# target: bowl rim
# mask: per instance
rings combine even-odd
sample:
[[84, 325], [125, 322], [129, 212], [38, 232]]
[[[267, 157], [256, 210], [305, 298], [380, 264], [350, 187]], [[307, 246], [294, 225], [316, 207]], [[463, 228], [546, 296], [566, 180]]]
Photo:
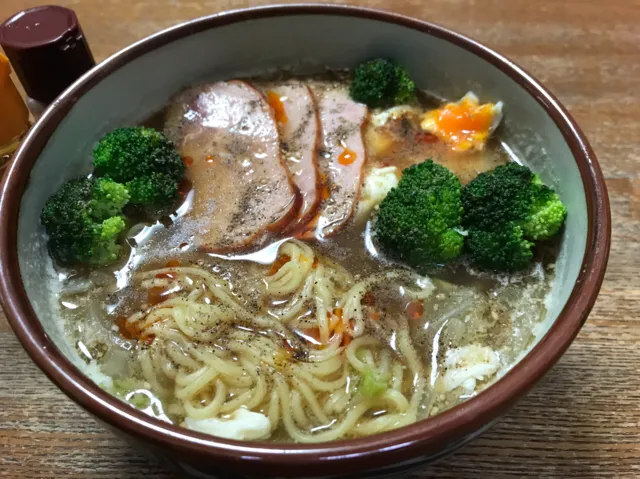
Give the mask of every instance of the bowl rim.
[[[338, 474], [348, 470], [364, 470], [409, 460], [454, 444], [462, 437], [476, 432], [505, 412], [551, 368], [573, 341], [592, 308], [604, 277], [610, 247], [611, 225], [609, 201], [603, 176], [593, 151], [577, 124], [556, 98], [532, 76], [503, 56], [467, 37], [431, 23], [391, 12], [353, 6], [317, 4], [293, 4], [264, 6], [224, 12], [192, 20], [154, 34], [116, 53], [87, 73], [55, 100], [21, 144], [3, 181], [0, 202], [0, 294], [7, 318], [16, 335], [34, 362], [65, 394], [102, 421], [137, 438], [190, 455], [202, 456], [215, 461], [218, 468], [264, 473], [317, 475]], [[480, 57], [506, 74], [538, 102], [559, 128], [576, 161], [585, 190], [588, 218], [586, 249], [581, 269], [570, 296], [554, 324], [534, 348], [500, 380], [476, 396], [441, 414], [392, 431], [362, 438], [307, 445], [225, 440], [171, 425], [140, 412], [102, 390], [62, 355], [44, 331], [28, 300], [21, 277], [17, 255], [17, 226], [22, 195], [28, 183], [31, 169], [52, 133], [81, 96], [107, 76], [136, 58], [171, 42], [206, 30], [249, 20], [297, 15], [325, 15], [360, 18], [395, 24], [450, 42]]]

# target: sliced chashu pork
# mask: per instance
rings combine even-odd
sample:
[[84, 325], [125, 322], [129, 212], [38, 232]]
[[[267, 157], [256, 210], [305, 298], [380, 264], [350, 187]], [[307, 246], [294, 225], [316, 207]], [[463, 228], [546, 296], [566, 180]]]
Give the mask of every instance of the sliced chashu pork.
[[267, 85], [265, 89], [268, 100], [274, 111], [279, 130], [283, 157], [302, 198], [302, 202], [296, 220], [289, 225], [288, 230], [292, 230], [312, 219], [320, 203], [321, 197], [319, 176], [317, 164], [318, 147], [320, 140], [320, 122], [315, 100], [309, 86], [299, 81], [294, 80], [283, 83]]
[[328, 83], [316, 83], [311, 86], [317, 102], [322, 134], [318, 159], [318, 165], [323, 183], [323, 201], [313, 221], [309, 223], [301, 236], [308, 238], [314, 236], [322, 238], [334, 234], [347, 224], [353, 215], [355, 206], [358, 200], [361, 183], [361, 176], [366, 157], [362, 133], [363, 127], [367, 117], [367, 107], [354, 101], [350, 98], [347, 86]]
[[[296, 216], [299, 203], [299, 196], [281, 159], [278, 130], [272, 111], [263, 95], [248, 83], [236, 80], [200, 86], [184, 94], [185, 101], [181, 106], [177, 143], [187, 165], [187, 178], [192, 182], [194, 194], [192, 207], [188, 220], [195, 223], [195, 244], [210, 251], [221, 252], [248, 246], [262, 238], [265, 232], [282, 229]], [[176, 124], [176, 118], [167, 118], [167, 124]]]

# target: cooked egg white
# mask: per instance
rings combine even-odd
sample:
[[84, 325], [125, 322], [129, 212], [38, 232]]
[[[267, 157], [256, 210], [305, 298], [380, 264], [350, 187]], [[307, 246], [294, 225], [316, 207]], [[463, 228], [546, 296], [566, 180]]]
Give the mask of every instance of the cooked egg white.
[[359, 206], [358, 204], [357, 220], [365, 219], [370, 215], [372, 211], [385, 197], [391, 189], [398, 185], [399, 179], [399, 175], [398, 168], [394, 166], [379, 168], [372, 168], [364, 181]]
[[455, 103], [449, 103], [440, 108], [426, 112], [422, 117], [421, 128], [425, 131], [431, 133], [450, 145], [453, 150], [458, 151], [479, 150], [483, 149], [489, 137], [497, 127], [502, 119], [503, 102], [480, 104], [478, 97], [470, 91], [459, 101]]
[[443, 365], [444, 374], [438, 378], [434, 389], [440, 392], [448, 392], [460, 387], [469, 392], [475, 391], [477, 381], [485, 380], [493, 376], [497, 371], [500, 365], [500, 359], [498, 353], [489, 347], [474, 344], [447, 350]]
[[419, 115], [419, 111], [414, 107], [407, 105], [401, 105], [382, 110], [377, 110], [372, 113], [370, 119], [373, 126], [378, 127], [383, 126], [391, 120], [399, 119], [406, 116], [411, 117], [416, 117]]
[[251, 411], [245, 408], [240, 408], [230, 415], [229, 419], [220, 419], [216, 418], [204, 419], [195, 419], [187, 417], [182, 425], [192, 430], [228, 439], [245, 440], [254, 440], [265, 439], [269, 437], [271, 429], [270, 421], [265, 415]]

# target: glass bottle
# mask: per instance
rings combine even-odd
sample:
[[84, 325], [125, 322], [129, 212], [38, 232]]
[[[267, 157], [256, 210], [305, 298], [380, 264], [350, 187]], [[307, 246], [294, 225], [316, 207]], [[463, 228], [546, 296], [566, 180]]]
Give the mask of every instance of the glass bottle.
[[29, 128], [30, 124], [29, 119], [29, 112], [18, 90], [10, 77], [11, 71], [11, 67], [6, 56], [0, 53], [0, 162], [1, 160], [0, 169], [4, 169], [13, 152], [17, 149], [20, 141]]

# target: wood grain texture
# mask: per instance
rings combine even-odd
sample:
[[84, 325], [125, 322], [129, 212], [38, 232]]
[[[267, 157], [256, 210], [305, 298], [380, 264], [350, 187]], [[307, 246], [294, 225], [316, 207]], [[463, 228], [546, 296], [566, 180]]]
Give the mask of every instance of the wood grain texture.
[[[543, 382], [491, 431], [441, 464], [406, 477], [416, 478], [497, 478], [520, 477], [576, 478], [640, 477], [640, 283], [640, 0], [394, 0], [363, 0], [353, 3], [396, 11], [438, 23], [473, 37], [515, 60], [547, 85], [573, 113], [596, 150], [608, 184], [613, 216], [613, 243], [608, 271], [598, 302], [576, 342]], [[29, 360], [2, 316], [0, 326], [0, 478], [167, 478], [171, 477], [102, 428], [57, 390]], [[269, 3], [265, 1], [231, 0], [57, 0], [76, 10], [98, 61], [134, 41], [173, 24], [222, 10]], [[0, 0], [0, 20], [18, 10], [44, 2], [35, 0]]]

